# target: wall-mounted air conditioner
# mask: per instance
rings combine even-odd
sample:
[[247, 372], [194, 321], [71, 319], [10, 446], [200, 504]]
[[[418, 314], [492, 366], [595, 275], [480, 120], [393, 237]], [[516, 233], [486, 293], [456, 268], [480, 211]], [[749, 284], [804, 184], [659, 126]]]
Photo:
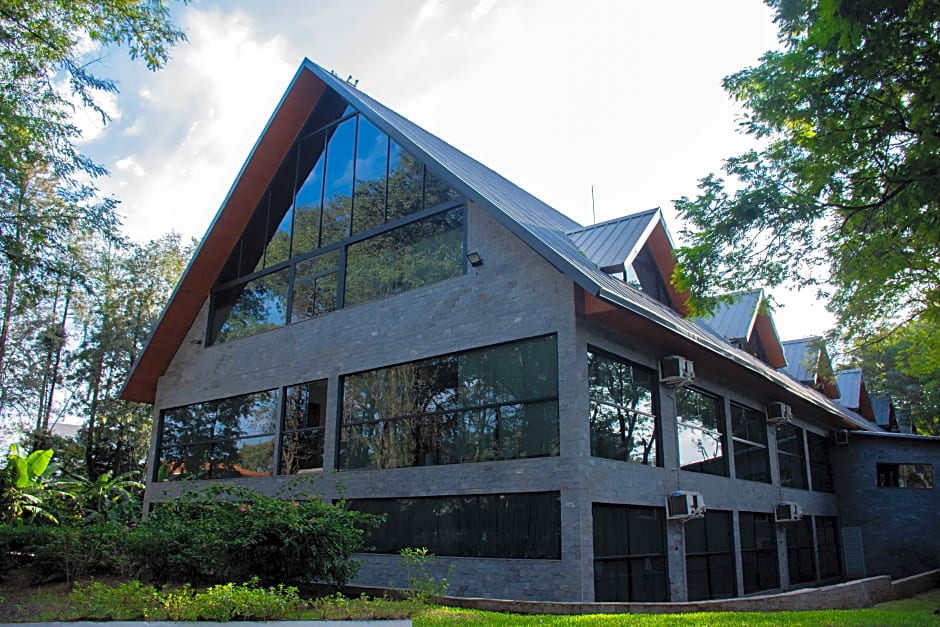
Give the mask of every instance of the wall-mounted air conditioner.
[[849, 435], [848, 430], [837, 430], [832, 432], [832, 438], [836, 445], [841, 445], [843, 446], [849, 444]]
[[671, 520], [680, 520], [684, 522], [690, 519], [704, 517], [706, 510], [705, 504], [702, 495], [696, 492], [675, 491], [666, 496], [667, 518]]
[[792, 408], [787, 404], [780, 402], [773, 402], [768, 404], [768, 417], [767, 422], [771, 425], [778, 425], [790, 423], [793, 418]]
[[799, 521], [803, 518], [802, 510], [797, 503], [789, 502], [781, 502], [776, 505], [775, 510], [775, 520], [777, 523]]
[[694, 379], [694, 373], [693, 362], [690, 360], [678, 355], [668, 355], [661, 360], [661, 384], [672, 387], [679, 387], [687, 385]]

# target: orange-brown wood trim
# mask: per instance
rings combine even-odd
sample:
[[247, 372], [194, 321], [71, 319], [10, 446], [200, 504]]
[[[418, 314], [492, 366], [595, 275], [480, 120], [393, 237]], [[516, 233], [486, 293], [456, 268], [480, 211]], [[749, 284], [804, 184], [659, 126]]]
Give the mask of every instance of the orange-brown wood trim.
[[676, 309], [681, 315], [688, 316], [689, 312], [687, 304], [690, 295], [686, 292], [678, 292], [672, 284], [672, 277], [677, 261], [667, 235], [660, 221], [654, 228], [647, 240], [647, 244], [650, 248], [655, 263], [666, 284]]
[[237, 181], [211, 229], [206, 235], [198, 252], [184, 275], [125, 387], [120, 398], [125, 400], [154, 403], [158, 379], [164, 374], [204, 303], [223, 266], [242, 234], [261, 197], [287, 153], [291, 145], [327, 86], [308, 69], [300, 72], [269, 124]]
[[776, 369], [786, 366], [786, 357], [782, 346], [773, 328], [773, 324], [769, 316], [764, 314], [758, 314], [755, 323], [755, 329], [760, 339], [762, 345], [767, 356], [767, 363]]

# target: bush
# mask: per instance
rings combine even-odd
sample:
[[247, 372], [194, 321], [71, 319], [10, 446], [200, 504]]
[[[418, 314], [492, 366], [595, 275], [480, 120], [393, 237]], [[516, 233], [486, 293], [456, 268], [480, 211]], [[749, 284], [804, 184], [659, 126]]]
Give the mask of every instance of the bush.
[[377, 523], [375, 516], [346, 510], [342, 503], [335, 505], [324, 504], [317, 496], [287, 500], [263, 495], [255, 490], [236, 486], [212, 486], [202, 491], [189, 493], [176, 500], [160, 504], [145, 522], [137, 526], [127, 539], [126, 549], [129, 560], [139, 566], [154, 582], [186, 581], [196, 583], [240, 582], [255, 578], [265, 584], [281, 583], [297, 585], [318, 581], [342, 585], [358, 571], [359, 563], [350, 556], [363, 548], [363, 529]]
[[127, 574], [126, 561], [124, 554], [124, 539], [121, 529], [116, 526], [103, 524], [82, 527], [56, 526], [0, 526], [0, 571], [4, 574], [15, 568], [32, 567], [32, 580], [43, 582], [64, 580], [70, 582], [79, 577], [102, 573]]

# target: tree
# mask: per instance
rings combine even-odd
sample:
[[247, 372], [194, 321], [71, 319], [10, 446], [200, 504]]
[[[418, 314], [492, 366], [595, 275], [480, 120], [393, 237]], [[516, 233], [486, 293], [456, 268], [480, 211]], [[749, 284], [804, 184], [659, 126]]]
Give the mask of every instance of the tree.
[[[871, 337], [910, 318], [940, 319], [940, 128], [940, 4], [924, 0], [905, 2], [890, 0], [766, 0], [775, 11], [783, 50], [765, 53], [759, 65], [725, 78], [723, 87], [748, 110], [741, 124], [744, 132], [765, 143], [765, 147], [727, 160], [723, 171], [741, 184], [737, 190], [714, 173], [701, 181], [698, 198], [676, 200], [677, 209], [690, 226], [683, 232], [689, 243], [678, 251], [679, 265], [674, 280], [678, 287], [692, 290], [691, 307], [698, 313], [708, 312], [716, 303], [715, 295], [759, 284], [819, 286], [846, 337]], [[828, 283], [835, 288], [830, 296], [823, 287]]]
[[890, 394], [897, 410], [905, 420], [909, 421], [917, 434], [940, 436], [940, 324], [923, 320], [917, 320], [898, 328], [881, 342], [864, 344], [855, 347], [855, 362], [851, 365], [863, 368], [869, 392], [879, 394]]

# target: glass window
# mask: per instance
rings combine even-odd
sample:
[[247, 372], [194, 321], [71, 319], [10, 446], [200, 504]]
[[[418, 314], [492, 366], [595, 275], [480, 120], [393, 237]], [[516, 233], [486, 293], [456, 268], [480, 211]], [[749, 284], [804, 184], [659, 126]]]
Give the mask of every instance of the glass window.
[[295, 212], [292, 251], [293, 256], [313, 251], [320, 247], [320, 233], [325, 155], [325, 133], [321, 132], [301, 140], [299, 152], [298, 177], [298, 188], [295, 201]]
[[356, 181], [353, 212], [353, 233], [361, 232], [385, 223], [386, 183], [389, 138], [363, 117], [360, 116], [357, 141], [356, 164]]
[[215, 294], [213, 301], [213, 311], [211, 323], [210, 343], [217, 344], [236, 339], [245, 337], [282, 326], [286, 323], [289, 269], [285, 269], [259, 277]]
[[697, 600], [729, 598], [736, 595], [736, 571], [732, 530], [732, 512], [708, 510], [704, 518], [691, 519], [683, 525], [685, 537], [688, 600], [693, 601]]
[[445, 183], [444, 181], [426, 169], [425, 172], [424, 195], [424, 207], [429, 208], [458, 198], [459, 194]]
[[812, 489], [817, 491], [834, 492], [832, 470], [832, 465], [830, 451], [832, 447], [832, 442], [830, 438], [807, 431], [807, 440], [809, 457], [810, 473], [812, 484]]
[[291, 237], [293, 225], [293, 214], [294, 188], [297, 164], [297, 150], [295, 146], [290, 151], [275, 175], [269, 187], [269, 213], [267, 223], [267, 231], [265, 239], [267, 243], [265, 254], [264, 266], [269, 267], [288, 260], [291, 255]]
[[296, 322], [329, 313], [336, 309], [338, 279], [339, 251], [329, 252], [297, 263], [295, 270], [291, 314], [291, 322]]
[[652, 465], [658, 464], [658, 453], [656, 444], [658, 437], [658, 421], [653, 404], [653, 375], [650, 371], [605, 354], [591, 350], [587, 352], [589, 372], [588, 379], [590, 401], [591, 455]]
[[881, 463], [877, 464], [878, 487], [912, 488], [917, 489], [933, 489], [933, 481], [932, 464]]
[[789, 578], [791, 584], [807, 583], [816, 580], [813, 534], [811, 518], [807, 517], [801, 520], [788, 522], [783, 525], [786, 534]]
[[779, 587], [779, 578], [776, 533], [775, 523], [771, 514], [742, 512], [739, 515], [739, 528], [741, 539], [742, 565], [745, 595]]
[[164, 411], [162, 416], [156, 480], [201, 479], [235, 477], [257, 477], [271, 475], [273, 471], [275, 422], [277, 414], [277, 389], [200, 403]]
[[834, 517], [814, 517], [816, 528], [816, 541], [819, 560], [820, 579], [826, 579], [841, 576], [842, 572], [842, 561], [840, 548], [838, 518]]
[[290, 387], [285, 388], [285, 403], [282, 426], [280, 474], [302, 474], [322, 469], [326, 412], [327, 380], [321, 380]]
[[344, 306], [351, 306], [379, 299], [460, 275], [463, 271], [463, 208], [457, 208], [414, 222], [350, 245], [347, 254]]
[[771, 483], [769, 454], [767, 442], [767, 430], [765, 417], [763, 413], [732, 403], [731, 408], [731, 418], [736, 478]]
[[424, 166], [395, 142], [391, 140], [389, 152], [388, 183], [388, 205], [387, 220], [392, 221], [422, 210]]
[[779, 425], [775, 427], [776, 434], [780, 476], [782, 486], [800, 489], [808, 489], [806, 471], [806, 457], [803, 439], [803, 430], [792, 425]]
[[340, 437], [340, 468], [391, 468], [558, 455], [557, 351], [555, 336], [548, 336], [409, 363], [343, 377], [343, 407]]
[[367, 534], [366, 543], [374, 552], [394, 554], [407, 547], [425, 547], [435, 555], [446, 556], [535, 559], [561, 559], [561, 533], [560, 496], [558, 492], [547, 492], [387, 499], [354, 499], [347, 502], [350, 509], [386, 516], [385, 521], [376, 529]]
[[323, 214], [321, 226], [321, 247], [340, 241], [350, 235], [350, 224], [354, 169], [354, 157], [357, 116], [347, 120], [327, 131], [327, 152], [323, 201]]
[[666, 562], [665, 517], [664, 508], [594, 503], [592, 508], [593, 522], [595, 600], [633, 602], [668, 600], [668, 582]]
[[717, 475], [728, 476], [728, 470], [725, 454], [725, 427], [719, 398], [690, 388], [677, 388], [676, 393], [676, 413], [680, 467], [684, 470]]

